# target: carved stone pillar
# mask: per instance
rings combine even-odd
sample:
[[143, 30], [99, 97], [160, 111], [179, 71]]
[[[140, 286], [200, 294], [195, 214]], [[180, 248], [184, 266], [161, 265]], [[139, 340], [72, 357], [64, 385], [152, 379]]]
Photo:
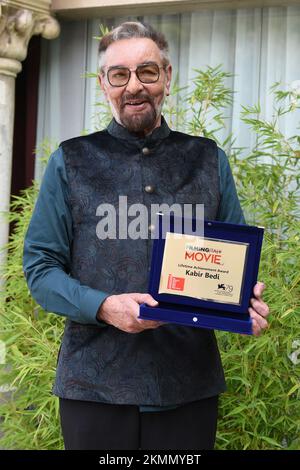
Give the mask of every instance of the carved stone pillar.
[[5, 261], [6, 255], [3, 246], [7, 243], [8, 237], [8, 224], [6, 215], [9, 209], [11, 185], [12, 150], [14, 114], [15, 92], [15, 78], [22, 68], [21, 62], [26, 58], [27, 52], [27, 48], [30, 38], [34, 35], [41, 35], [47, 39], [55, 39], [59, 34], [60, 30], [58, 22], [50, 15], [50, 6], [51, 2], [46, 0], [8, 1], [0, 0], [0, 251], [0, 271]]

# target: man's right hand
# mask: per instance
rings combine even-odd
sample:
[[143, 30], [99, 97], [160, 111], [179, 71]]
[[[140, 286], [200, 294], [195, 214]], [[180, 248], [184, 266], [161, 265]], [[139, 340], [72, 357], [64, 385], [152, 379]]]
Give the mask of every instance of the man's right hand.
[[140, 304], [145, 303], [150, 306], [154, 307], [158, 305], [158, 303], [150, 294], [136, 293], [129, 293], [127, 294], [113, 295], [106, 298], [97, 312], [97, 316], [98, 320], [103, 321], [127, 333], [138, 333], [147, 329], [154, 329], [166, 323], [162, 322], [149, 320], [143, 320], [138, 318]]

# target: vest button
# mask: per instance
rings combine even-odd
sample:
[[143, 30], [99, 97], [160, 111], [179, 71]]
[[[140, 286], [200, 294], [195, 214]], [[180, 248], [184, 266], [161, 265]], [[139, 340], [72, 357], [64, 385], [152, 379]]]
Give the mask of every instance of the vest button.
[[153, 233], [155, 229], [155, 225], [154, 224], [150, 224], [148, 227], [149, 232]]
[[142, 147], [142, 151], [143, 155], [149, 155], [150, 153], [150, 149], [148, 147], [144, 147], [143, 149]]
[[149, 193], [153, 193], [154, 191], [154, 186], [150, 185], [146, 185], [144, 189], [145, 191], [145, 192]]

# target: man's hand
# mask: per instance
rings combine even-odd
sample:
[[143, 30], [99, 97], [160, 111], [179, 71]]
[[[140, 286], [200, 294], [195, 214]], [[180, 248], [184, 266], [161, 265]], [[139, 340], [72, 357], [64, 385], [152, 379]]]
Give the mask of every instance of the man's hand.
[[143, 303], [154, 307], [158, 305], [158, 303], [150, 294], [134, 293], [129, 293], [127, 294], [113, 295], [106, 298], [97, 313], [97, 318], [127, 333], [138, 333], [147, 329], [154, 329], [164, 324], [164, 322], [138, 319], [139, 311], [139, 305]]
[[262, 330], [268, 328], [268, 323], [266, 318], [269, 314], [269, 308], [267, 304], [262, 300], [262, 294], [265, 288], [265, 284], [259, 282], [254, 286], [253, 293], [255, 297], [250, 299], [251, 306], [248, 310], [250, 315], [252, 319], [252, 330], [254, 335], [257, 336], [261, 335]]

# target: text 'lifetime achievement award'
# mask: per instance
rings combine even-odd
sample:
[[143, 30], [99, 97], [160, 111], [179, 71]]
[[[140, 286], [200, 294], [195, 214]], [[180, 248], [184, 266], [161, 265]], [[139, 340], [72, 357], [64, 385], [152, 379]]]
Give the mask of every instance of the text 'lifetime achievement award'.
[[263, 228], [251, 226], [217, 222], [204, 221], [203, 231], [198, 235], [192, 227], [195, 221], [168, 216], [168, 224], [164, 224], [166, 216], [158, 213], [157, 217], [156, 234], [153, 245], [152, 258], [149, 286], [149, 292], [160, 304], [156, 307], [150, 307], [145, 304], [140, 306], [140, 318], [205, 328], [218, 329], [239, 333], [252, 334], [252, 322], [248, 310], [250, 299], [257, 278], [263, 235]]

